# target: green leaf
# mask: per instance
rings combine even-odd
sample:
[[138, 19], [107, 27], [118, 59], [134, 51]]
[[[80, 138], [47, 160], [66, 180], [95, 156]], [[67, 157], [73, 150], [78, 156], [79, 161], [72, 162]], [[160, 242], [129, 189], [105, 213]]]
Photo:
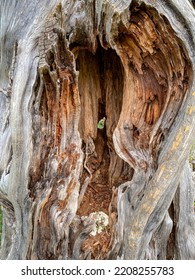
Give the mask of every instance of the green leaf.
[[103, 127], [104, 129], [105, 123], [106, 118], [105, 117], [99, 121], [97, 126], [99, 130], [100, 128], [102, 131]]

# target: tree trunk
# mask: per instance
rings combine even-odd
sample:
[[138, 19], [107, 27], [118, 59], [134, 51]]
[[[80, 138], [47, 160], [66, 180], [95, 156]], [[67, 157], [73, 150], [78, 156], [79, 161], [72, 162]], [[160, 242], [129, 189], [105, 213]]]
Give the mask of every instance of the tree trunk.
[[193, 1], [176, 0], [172, 1], [156, 0], [135, 1], [127, 0], [82, 0], [62, 1], [51, 0], [35, 1], [1, 0], [0, 11], [1, 22], [0, 29], [0, 146], [1, 153], [0, 164], [0, 201], [3, 212], [3, 228], [1, 250], [1, 259], [195, 259], [195, 245], [194, 188], [187, 159], [194, 132], [195, 114], [194, 100], [195, 96], [194, 71], [195, 67], [195, 46], [194, 42], [195, 24]]

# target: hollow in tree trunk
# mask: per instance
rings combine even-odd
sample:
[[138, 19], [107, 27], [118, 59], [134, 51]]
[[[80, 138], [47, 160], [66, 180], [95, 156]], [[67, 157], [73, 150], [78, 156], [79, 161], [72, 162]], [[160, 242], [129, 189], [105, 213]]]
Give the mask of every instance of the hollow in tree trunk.
[[189, 167], [187, 162], [189, 149], [193, 139], [195, 116], [195, 87], [194, 83], [195, 55], [194, 37], [195, 15], [193, 8], [193, 1], [181, 1], [147, 0], [143, 1], [119, 0], [60, 1], [52, 0], [35, 1], [1, 0], [0, 13], [1, 20], [0, 31], [0, 152], [0, 201], [3, 212], [3, 228], [1, 250], [1, 259], [195, 259], [195, 223], [193, 203], [194, 199], [194, 188]]

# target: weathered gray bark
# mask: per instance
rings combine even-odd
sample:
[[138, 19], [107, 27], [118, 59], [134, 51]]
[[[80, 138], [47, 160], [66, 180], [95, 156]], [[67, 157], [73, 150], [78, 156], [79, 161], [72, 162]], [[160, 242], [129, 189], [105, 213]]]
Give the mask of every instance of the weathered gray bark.
[[[186, 162], [194, 131], [195, 115], [194, 103], [195, 93], [194, 73], [195, 65], [195, 46], [194, 41], [195, 27], [195, 14], [190, 1], [176, 0], [172, 1], [156, 0], [135, 1], [127, 0], [91, 0], [87, 1], [49, 0], [38, 1], [0, 0], [0, 139], [0, 201], [3, 211], [4, 222], [1, 255], [2, 259], [168, 259], [195, 259], [194, 234], [195, 224], [193, 208], [194, 188]], [[109, 226], [107, 231], [94, 237], [89, 236], [95, 224], [90, 218], [81, 218], [95, 211], [105, 211], [109, 216]], [[98, 120], [106, 118], [105, 127], [101, 130], [97, 129]]]

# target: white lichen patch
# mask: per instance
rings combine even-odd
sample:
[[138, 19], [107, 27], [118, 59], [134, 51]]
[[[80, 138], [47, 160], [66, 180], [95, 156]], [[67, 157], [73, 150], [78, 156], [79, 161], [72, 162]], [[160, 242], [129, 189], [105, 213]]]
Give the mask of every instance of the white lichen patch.
[[88, 216], [82, 216], [81, 219], [83, 222], [87, 219], [94, 220], [94, 227], [90, 235], [95, 236], [95, 235], [104, 231], [108, 225], [109, 221], [109, 219], [108, 215], [101, 211], [97, 212], [93, 212]]

